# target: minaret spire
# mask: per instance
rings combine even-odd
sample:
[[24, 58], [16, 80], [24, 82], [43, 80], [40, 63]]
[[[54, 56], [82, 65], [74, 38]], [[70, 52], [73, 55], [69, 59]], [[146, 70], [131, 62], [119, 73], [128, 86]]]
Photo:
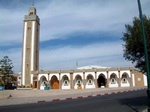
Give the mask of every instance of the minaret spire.
[[32, 2], [32, 6], [34, 6], [34, 0]]

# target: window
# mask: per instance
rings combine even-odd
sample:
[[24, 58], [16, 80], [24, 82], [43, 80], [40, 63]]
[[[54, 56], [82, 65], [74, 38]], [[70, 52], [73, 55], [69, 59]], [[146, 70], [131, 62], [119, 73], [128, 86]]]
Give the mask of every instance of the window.
[[81, 81], [79, 79], [77, 83], [80, 84], [81, 84]]
[[111, 84], [116, 84], [116, 81], [113, 77], [111, 80]]
[[33, 15], [33, 11], [32, 13], [31, 11], [29, 15]]
[[88, 81], [88, 85], [92, 85], [93, 83], [92, 79], [89, 79]]
[[31, 30], [31, 27], [28, 27], [28, 30]]
[[123, 78], [122, 81], [122, 83], [127, 83], [127, 79], [125, 78]]
[[82, 84], [81, 80], [77, 80], [77, 85], [81, 85]]
[[68, 80], [65, 80], [64, 82], [64, 86], [68, 86], [69, 83]]

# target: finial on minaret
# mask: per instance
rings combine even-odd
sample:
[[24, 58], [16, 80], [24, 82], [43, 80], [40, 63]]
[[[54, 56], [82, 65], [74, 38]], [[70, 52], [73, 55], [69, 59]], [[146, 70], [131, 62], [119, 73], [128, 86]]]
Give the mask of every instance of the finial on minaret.
[[34, 0], [32, 0], [32, 5], [29, 9], [29, 15], [36, 15], [36, 8], [34, 6]]
[[32, 2], [32, 6], [34, 6], [34, 0]]

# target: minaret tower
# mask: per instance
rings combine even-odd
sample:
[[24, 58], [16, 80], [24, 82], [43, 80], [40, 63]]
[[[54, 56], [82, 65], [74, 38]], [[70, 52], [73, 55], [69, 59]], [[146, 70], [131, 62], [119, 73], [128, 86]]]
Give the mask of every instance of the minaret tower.
[[29, 9], [29, 14], [27, 15], [25, 15], [24, 20], [23, 37], [23, 41], [22, 58], [22, 85], [31, 85], [33, 82], [33, 76], [31, 75], [31, 71], [38, 71], [39, 69], [39, 40], [40, 24], [40, 20], [38, 16], [36, 14], [36, 8], [32, 5]]

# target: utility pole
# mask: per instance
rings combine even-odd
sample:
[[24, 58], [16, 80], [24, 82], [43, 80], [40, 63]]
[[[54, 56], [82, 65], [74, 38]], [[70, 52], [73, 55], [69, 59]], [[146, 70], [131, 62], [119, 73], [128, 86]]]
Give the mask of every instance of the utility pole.
[[142, 33], [144, 45], [145, 59], [146, 66], [147, 80], [147, 84], [148, 82], [147, 87], [148, 102], [148, 112], [150, 112], [150, 76], [149, 61], [148, 56], [147, 43], [146, 44], [147, 40], [145, 34], [144, 25], [143, 16], [142, 18], [143, 14], [142, 16], [142, 10], [140, 0], [137, 0], [138, 3], [139, 13], [141, 24]]

